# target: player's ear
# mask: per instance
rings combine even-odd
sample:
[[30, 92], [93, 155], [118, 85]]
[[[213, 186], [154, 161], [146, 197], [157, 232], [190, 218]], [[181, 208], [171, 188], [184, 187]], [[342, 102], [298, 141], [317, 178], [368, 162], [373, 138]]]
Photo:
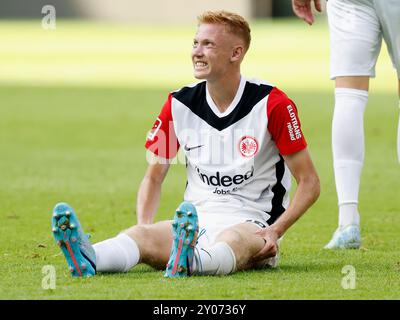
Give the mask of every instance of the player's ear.
[[245, 51], [243, 46], [241, 45], [238, 45], [234, 46], [232, 51], [231, 60], [232, 62], [239, 61], [243, 58]]

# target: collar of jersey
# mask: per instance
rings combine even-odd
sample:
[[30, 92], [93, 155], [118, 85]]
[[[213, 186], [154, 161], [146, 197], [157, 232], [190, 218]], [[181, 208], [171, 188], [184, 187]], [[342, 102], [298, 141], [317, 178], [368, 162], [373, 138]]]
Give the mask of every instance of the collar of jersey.
[[209, 92], [208, 88], [208, 84], [206, 82], [206, 99], [208, 104], [210, 108], [217, 117], [221, 118], [226, 116], [230, 114], [235, 108], [238, 104], [242, 96], [245, 87], [246, 81], [245, 77], [241, 76], [239, 87], [233, 100], [229, 106], [224, 112], [220, 112], [218, 108], [214, 102]]

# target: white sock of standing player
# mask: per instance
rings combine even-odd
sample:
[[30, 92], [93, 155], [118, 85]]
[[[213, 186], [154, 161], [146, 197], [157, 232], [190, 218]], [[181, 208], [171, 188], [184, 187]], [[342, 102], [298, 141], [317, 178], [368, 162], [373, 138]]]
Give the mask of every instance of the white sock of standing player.
[[361, 174], [364, 161], [365, 148], [364, 143], [364, 114], [368, 99], [368, 91], [348, 88], [337, 88], [335, 91], [335, 107], [332, 126], [332, 142], [335, 178], [339, 209], [339, 226], [344, 226], [352, 224], [359, 225], [360, 219], [358, 208], [358, 202]]

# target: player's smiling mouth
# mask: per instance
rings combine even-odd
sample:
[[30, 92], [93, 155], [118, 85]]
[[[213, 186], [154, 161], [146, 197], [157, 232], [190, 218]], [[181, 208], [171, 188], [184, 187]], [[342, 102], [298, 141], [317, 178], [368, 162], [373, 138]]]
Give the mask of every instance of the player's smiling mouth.
[[193, 63], [195, 64], [194, 65], [196, 69], [203, 69], [208, 67], [208, 64], [205, 62], [201, 61], [197, 61]]

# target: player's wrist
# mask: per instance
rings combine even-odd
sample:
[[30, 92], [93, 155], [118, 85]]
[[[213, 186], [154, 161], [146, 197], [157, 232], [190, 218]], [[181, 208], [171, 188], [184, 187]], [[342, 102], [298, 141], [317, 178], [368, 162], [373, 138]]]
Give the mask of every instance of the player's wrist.
[[285, 231], [286, 230], [279, 225], [280, 224], [275, 223], [270, 226], [271, 231], [275, 233], [277, 237], [277, 239], [281, 238], [283, 235]]

